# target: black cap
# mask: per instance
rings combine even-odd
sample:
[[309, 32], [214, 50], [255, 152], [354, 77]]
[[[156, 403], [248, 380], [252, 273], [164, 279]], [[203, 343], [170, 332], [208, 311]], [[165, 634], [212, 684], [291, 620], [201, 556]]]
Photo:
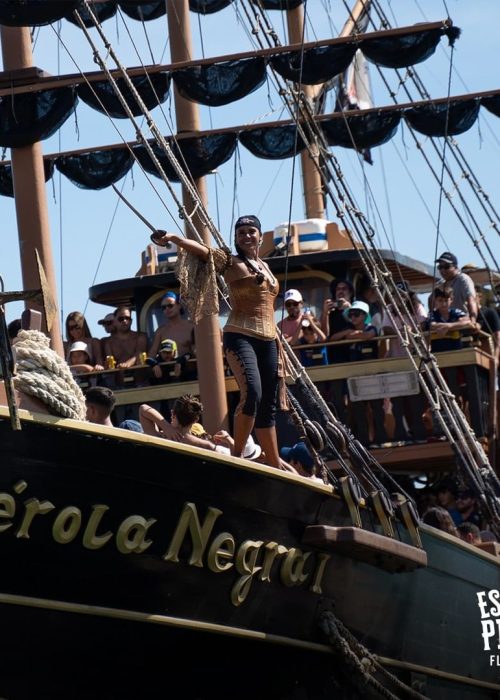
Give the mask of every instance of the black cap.
[[240, 216], [237, 220], [235, 224], [235, 231], [242, 226], [252, 226], [256, 227], [261, 232], [261, 225], [260, 221], [257, 216], [253, 215], [246, 215], [244, 216]]
[[470, 489], [460, 489], [458, 492], [456, 497], [457, 499], [462, 498], [474, 498], [475, 496], [474, 492]]
[[401, 281], [397, 281], [395, 285], [401, 292], [405, 293], [409, 293], [411, 290], [409, 283], [405, 280], [399, 280]]
[[443, 262], [452, 265], [456, 267], [458, 266], [458, 260], [456, 256], [450, 252], [443, 252], [436, 260], [437, 263]]
[[450, 491], [456, 498], [457, 492], [458, 494], [459, 487], [456, 481], [450, 478], [442, 480], [439, 484], [438, 488], [438, 492]]

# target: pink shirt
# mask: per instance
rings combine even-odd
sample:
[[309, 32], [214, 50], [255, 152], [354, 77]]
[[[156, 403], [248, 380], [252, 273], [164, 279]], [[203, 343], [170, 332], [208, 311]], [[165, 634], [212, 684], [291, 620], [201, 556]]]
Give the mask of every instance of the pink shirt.
[[302, 313], [298, 318], [294, 319], [290, 319], [289, 317], [283, 319], [283, 321], [278, 323], [278, 327], [281, 329], [283, 334], [287, 337], [292, 337], [299, 327], [301, 323], [302, 317]]
[[[397, 337], [389, 341], [389, 348], [386, 357], [402, 357], [406, 356], [406, 350], [402, 345], [399, 338]], [[382, 328], [401, 329], [402, 325], [400, 320], [396, 316], [394, 324], [385, 311], [384, 310], [381, 326]], [[427, 318], [423, 304], [418, 304], [416, 311], [414, 314], [414, 319], [419, 325]]]

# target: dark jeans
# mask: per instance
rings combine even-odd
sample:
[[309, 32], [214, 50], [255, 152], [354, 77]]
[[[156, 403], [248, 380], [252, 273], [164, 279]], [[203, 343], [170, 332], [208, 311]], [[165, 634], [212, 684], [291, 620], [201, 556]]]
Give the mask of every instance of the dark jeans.
[[265, 340], [237, 333], [228, 332], [223, 335], [226, 358], [230, 368], [238, 384], [240, 392], [240, 400], [235, 414], [243, 413], [248, 416], [255, 416], [255, 428], [267, 428], [275, 425], [275, 420], [278, 380], [278, 356], [276, 340]]
[[367, 445], [370, 443], [367, 411], [369, 406], [371, 406], [374, 430], [374, 437], [373, 442], [379, 444], [386, 442], [388, 440], [384, 424], [384, 420], [385, 416], [383, 408], [383, 399], [373, 399], [369, 401], [355, 401], [351, 402], [352, 423], [352, 431], [362, 444]]

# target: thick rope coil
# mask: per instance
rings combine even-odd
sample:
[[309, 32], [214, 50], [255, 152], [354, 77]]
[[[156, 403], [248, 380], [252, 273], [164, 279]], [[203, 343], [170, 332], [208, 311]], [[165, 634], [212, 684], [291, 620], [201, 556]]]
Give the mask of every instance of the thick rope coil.
[[353, 669], [366, 690], [366, 686], [371, 686], [370, 691], [389, 700], [401, 700], [402, 695], [396, 695], [373, 676], [374, 672], [382, 675], [404, 695], [415, 700], [430, 700], [427, 696], [422, 695], [407, 685], [381, 665], [376, 656], [360, 643], [336, 616], [331, 611], [327, 611], [322, 614], [319, 623], [321, 629], [327, 636], [334, 649], [341, 655], [348, 666]]
[[16, 358], [16, 374], [13, 379], [15, 388], [42, 401], [54, 414], [73, 419], [84, 420], [86, 415], [85, 398], [80, 388], [75, 381], [66, 362], [49, 347], [49, 340], [43, 333], [33, 330], [19, 332], [17, 341], [14, 347]]

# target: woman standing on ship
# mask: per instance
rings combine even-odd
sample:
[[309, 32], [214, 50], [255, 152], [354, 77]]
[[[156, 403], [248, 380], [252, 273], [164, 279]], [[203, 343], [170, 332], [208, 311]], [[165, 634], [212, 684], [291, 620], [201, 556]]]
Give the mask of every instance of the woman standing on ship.
[[[254, 427], [259, 442], [266, 455], [269, 464], [277, 468], [287, 468], [286, 464], [280, 459], [275, 428], [275, 418], [278, 390], [278, 355], [277, 332], [274, 317], [274, 303], [279, 290], [279, 284], [266, 263], [258, 257], [262, 240], [261, 223], [255, 215], [241, 216], [235, 223], [235, 240], [236, 256], [226, 249], [212, 249], [196, 241], [160, 231], [154, 232], [152, 239], [158, 246], [173, 243], [190, 255], [179, 258], [177, 273], [181, 282], [181, 296], [190, 310], [204, 304], [204, 297], [217, 293], [207, 289], [202, 281], [202, 275], [208, 276], [212, 270], [223, 275], [229, 289], [229, 298], [232, 310], [223, 331], [223, 342], [226, 358], [238, 384], [241, 396], [234, 418], [234, 455], [242, 456], [246, 442]], [[189, 259], [194, 256], [202, 261], [207, 269], [200, 275], [199, 266], [189, 270]]]

